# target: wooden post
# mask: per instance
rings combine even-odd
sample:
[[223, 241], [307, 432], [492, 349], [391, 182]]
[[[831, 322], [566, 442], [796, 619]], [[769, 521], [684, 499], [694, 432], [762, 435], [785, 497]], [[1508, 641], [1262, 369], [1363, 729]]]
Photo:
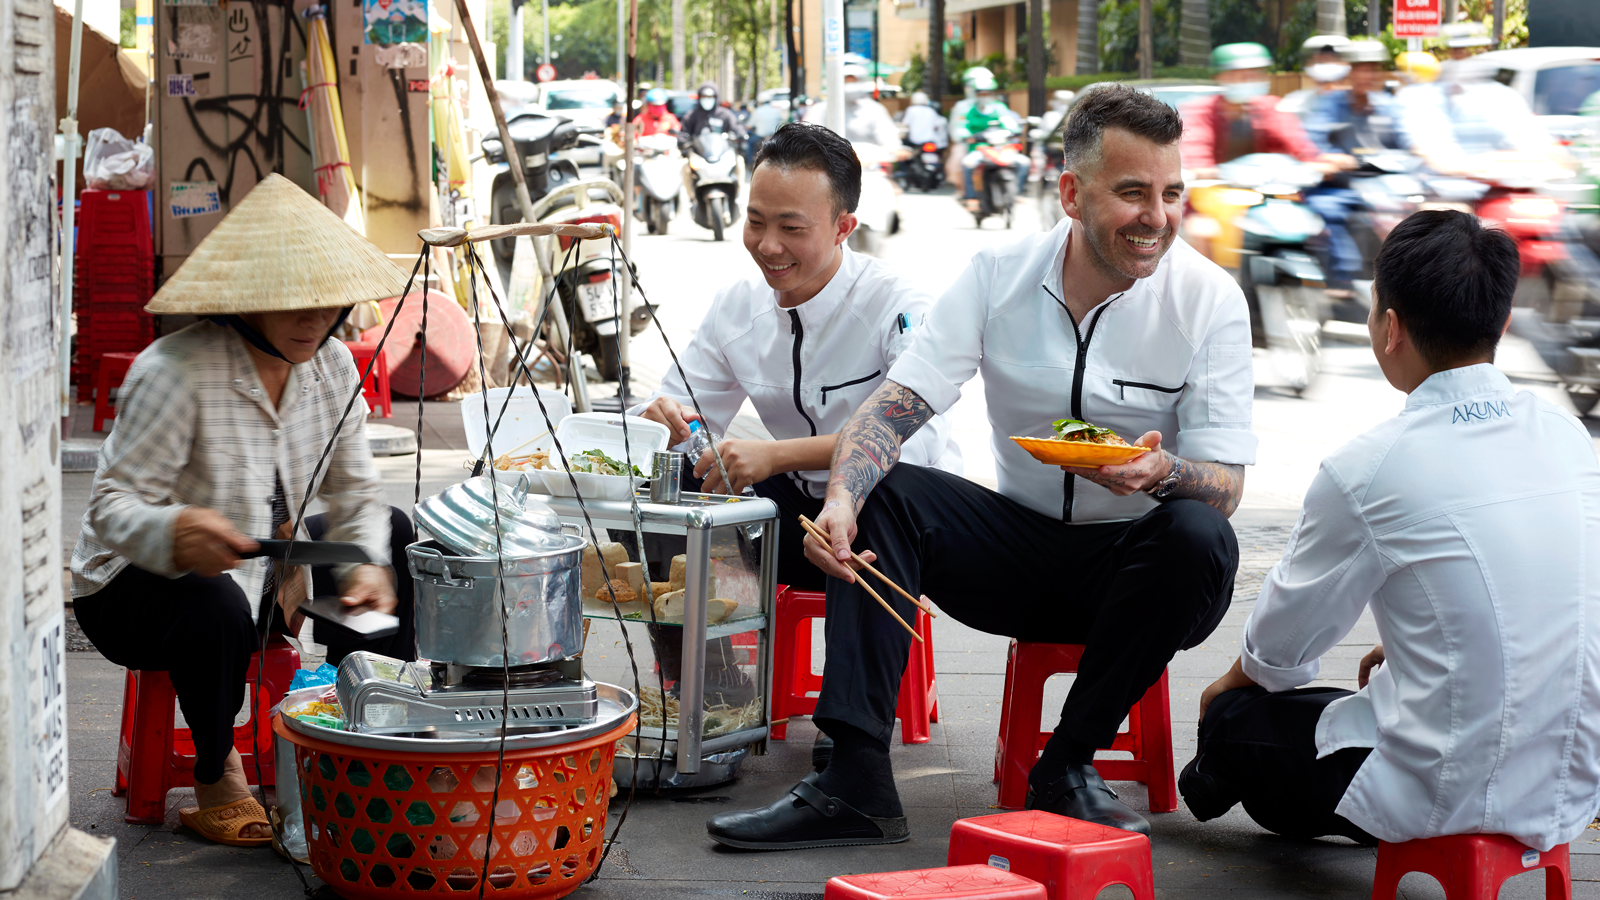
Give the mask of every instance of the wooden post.
[[1043, 34], [1043, 0], [1029, 0], [1027, 9], [1028, 21], [1027, 65], [1028, 81], [1028, 116], [1043, 116], [1046, 111], [1046, 91], [1045, 87], [1046, 65]]
[[1150, 79], [1154, 77], [1152, 8], [1152, 0], [1139, 0], [1138, 11], [1138, 56], [1139, 78]]

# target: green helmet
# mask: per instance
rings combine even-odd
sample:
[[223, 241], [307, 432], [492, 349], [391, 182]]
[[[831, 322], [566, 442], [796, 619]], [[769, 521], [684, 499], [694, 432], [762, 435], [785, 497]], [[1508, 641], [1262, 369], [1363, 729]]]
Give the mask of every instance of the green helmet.
[[998, 90], [998, 84], [996, 78], [988, 68], [981, 66], [974, 66], [965, 71], [962, 77], [964, 85], [976, 91], [991, 91]]
[[1258, 43], [1244, 42], [1221, 45], [1213, 50], [1211, 56], [1211, 67], [1219, 71], [1260, 68], [1271, 68], [1272, 58], [1266, 47]]

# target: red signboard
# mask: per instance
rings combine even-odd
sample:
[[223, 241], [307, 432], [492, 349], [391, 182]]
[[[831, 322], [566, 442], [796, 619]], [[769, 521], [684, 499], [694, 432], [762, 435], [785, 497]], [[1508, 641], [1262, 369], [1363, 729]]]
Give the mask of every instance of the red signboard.
[[[554, 80], [557, 74], [554, 66], [550, 64], [546, 63], [539, 66], [536, 70], [536, 77], [541, 82], [548, 82]], [[1437, 11], [1437, 0], [1434, 0], [1436, 13]], [[1406, 0], [1399, 0], [1399, 2], [1406, 2]]]
[[1441, 18], [1441, 0], [1395, 0], [1393, 14], [1394, 35], [1398, 38], [1412, 38], [1433, 37], [1439, 33]]

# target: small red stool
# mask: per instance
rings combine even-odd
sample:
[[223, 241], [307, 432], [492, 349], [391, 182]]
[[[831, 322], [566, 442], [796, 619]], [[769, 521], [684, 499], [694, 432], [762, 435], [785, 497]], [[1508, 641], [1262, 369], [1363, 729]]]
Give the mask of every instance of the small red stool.
[[[159, 824], [165, 820], [166, 795], [171, 789], [192, 786], [195, 751], [190, 731], [174, 725], [175, 692], [166, 672], [127, 670], [114, 795], [128, 795], [125, 821], [132, 824]], [[252, 724], [234, 727], [234, 743], [241, 755], [247, 782], [255, 785], [255, 764], [259, 755], [262, 784], [275, 786], [272, 728], [266, 716], [287, 691], [300, 661], [296, 650], [278, 634], [268, 641], [262, 691], [254, 699], [252, 714], [259, 725], [256, 743], [252, 743]], [[253, 694], [258, 655], [252, 655], [246, 690]]]
[[[1024, 806], [1028, 784], [1028, 774], [1052, 733], [1035, 730], [1041, 718], [1043, 686], [1052, 675], [1077, 672], [1084, 645], [1021, 642], [1013, 640], [1008, 651], [1005, 689], [995, 759], [995, 780], [999, 786], [999, 806], [1017, 810]], [[1128, 718], [1129, 730], [1118, 734], [1110, 750], [1131, 752], [1134, 759], [1096, 759], [1095, 765], [1102, 778], [1113, 781], [1137, 781], [1147, 785], [1150, 812], [1173, 812], [1178, 804], [1172, 745], [1168, 676], [1164, 670], [1160, 678], [1130, 710]]]
[[1408, 872], [1420, 872], [1433, 876], [1441, 885], [1447, 900], [1494, 900], [1499, 894], [1501, 885], [1512, 876], [1537, 868], [1546, 870], [1546, 900], [1570, 900], [1572, 893], [1568, 844], [1562, 844], [1542, 853], [1507, 836], [1486, 834], [1461, 834], [1396, 843], [1380, 842], [1372, 900], [1394, 900], [1401, 877]]
[[93, 431], [101, 431], [106, 420], [115, 418], [116, 412], [110, 401], [110, 392], [120, 387], [128, 371], [138, 354], [133, 352], [106, 352], [98, 357], [95, 367], [95, 400], [93, 422]]
[[910, 900], [936, 900], [940, 898], [960, 898], [964, 900], [1049, 900], [1044, 886], [1026, 877], [986, 865], [965, 865], [957, 867], [840, 876], [830, 879], [825, 886], [824, 900], [886, 900], [890, 898], [906, 898]]
[[345, 342], [354, 357], [358, 373], [365, 373], [374, 356], [378, 358], [372, 365], [372, 370], [363, 381], [363, 397], [371, 410], [382, 418], [392, 418], [392, 404], [390, 388], [390, 377], [386, 350], [379, 350], [376, 343]]
[[1128, 886], [1136, 900], [1154, 900], [1150, 840], [1143, 835], [1036, 810], [1006, 813], [958, 820], [951, 829], [947, 863], [951, 866], [980, 863], [1005, 869], [1043, 884], [1050, 900], [1092, 900], [1106, 887], [1117, 884]]
[[[825, 593], [783, 588], [777, 594], [773, 649], [772, 719], [814, 714], [818, 700], [807, 693], [821, 690], [822, 677], [811, 672], [812, 638], [811, 619], [825, 618]], [[937, 697], [934, 673], [931, 617], [919, 610], [913, 626], [924, 639], [920, 642], [913, 640], [900, 688], [896, 716], [901, 720], [903, 744], [924, 743], [931, 741], [930, 723], [938, 722]], [[772, 739], [786, 740], [786, 724], [774, 724], [771, 729]]]

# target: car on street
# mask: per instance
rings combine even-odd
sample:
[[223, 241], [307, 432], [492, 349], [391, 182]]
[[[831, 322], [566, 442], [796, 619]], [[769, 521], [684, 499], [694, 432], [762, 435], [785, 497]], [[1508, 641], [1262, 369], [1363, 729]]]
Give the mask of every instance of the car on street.
[[1585, 123], [1578, 113], [1586, 99], [1600, 90], [1600, 47], [1538, 47], [1492, 51], [1470, 58], [1473, 66], [1493, 66], [1495, 80], [1511, 87], [1521, 95], [1551, 135], [1559, 140], [1569, 141], [1584, 129]]

